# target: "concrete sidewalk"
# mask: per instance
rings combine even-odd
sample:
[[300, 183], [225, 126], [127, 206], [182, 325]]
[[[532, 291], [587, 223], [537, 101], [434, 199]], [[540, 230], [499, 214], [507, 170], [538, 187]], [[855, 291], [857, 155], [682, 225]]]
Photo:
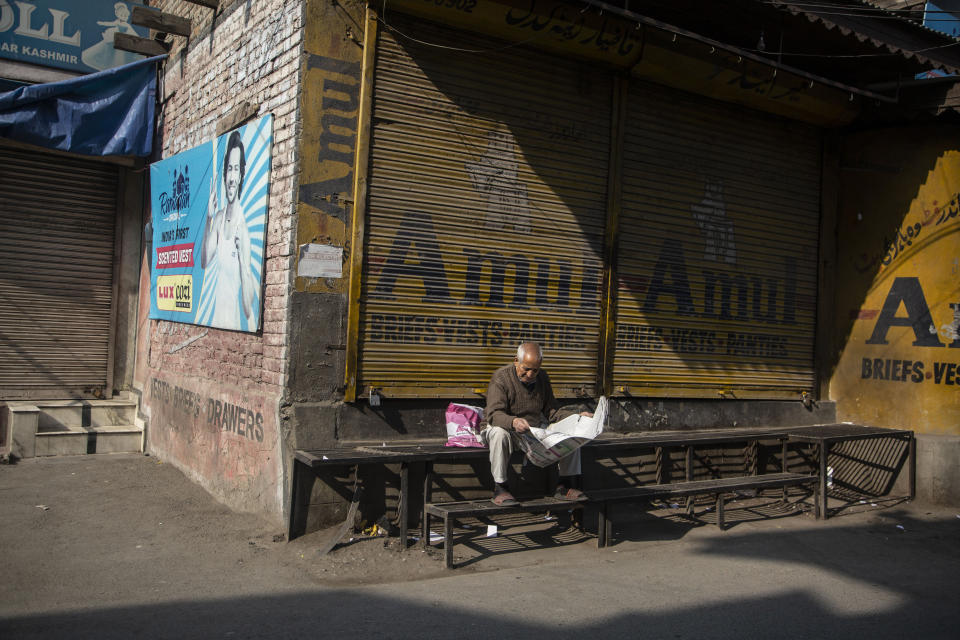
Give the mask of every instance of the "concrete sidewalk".
[[640, 638], [903, 638], [960, 638], [960, 512], [913, 503], [877, 509], [866, 503], [824, 523], [765, 503], [749, 510], [731, 504], [727, 514], [731, 527], [725, 533], [678, 518], [646, 518], [623, 529], [614, 547], [598, 551], [592, 538], [550, 521], [457, 546], [465, 566], [447, 573], [438, 559], [413, 548], [401, 554], [384, 548], [384, 539], [355, 541], [317, 558], [318, 536], [287, 543], [276, 526], [225, 509], [176, 470], [147, 456], [118, 455], [37, 459], [0, 467], [0, 533], [3, 567], [0, 583], [0, 638], [300, 638], [304, 637], [435, 638], [563, 638], [567, 637]]

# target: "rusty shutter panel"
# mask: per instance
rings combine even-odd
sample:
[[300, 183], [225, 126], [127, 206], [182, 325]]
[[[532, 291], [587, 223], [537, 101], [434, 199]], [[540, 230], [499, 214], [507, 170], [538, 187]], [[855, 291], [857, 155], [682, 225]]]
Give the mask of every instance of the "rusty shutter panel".
[[115, 223], [117, 211], [118, 168], [108, 164], [45, 153], [0, 147], [0, 398], [67, 398], [103, 394], [108, 381]]
[[618, 253], [618, 302], [613, 384], [618, 393], [683, 397], [794, 397], [802, 390], [813, 391], [819, 224], [821, 133], [815, 128], [645, 83], [635, 83], [630, 90], [624, 159], [623, 202]]
[[[392, 397], [464, 397], [485, 388], [494, 369], [512, 360], [517, 344], [528, 339], [542, 343], [546, 363], [558, 396], [594, 395], [596, 384], [612, 77], [597, 70], [473, 34], [460, 33], [421, 21], [404, 21], [394, 13], [378, 44], [373, 103], [358, 393], [375, 388]], [[424, 46], [397, 33], [451, 48]]]

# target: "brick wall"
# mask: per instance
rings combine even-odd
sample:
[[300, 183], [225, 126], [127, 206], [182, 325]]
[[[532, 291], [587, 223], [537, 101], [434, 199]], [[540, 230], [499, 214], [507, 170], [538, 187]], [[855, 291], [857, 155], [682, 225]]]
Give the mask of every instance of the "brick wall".
[[[163, 71], [159, 128], [163, 158], [179, 153], [216, 137], [218, 121], [244, 102], [259, 106], [256, 116], [274, 114], [274, 136], [265, 262], [263, 330], [259, 335], [205, 328], [153, 320], [148, 361], [151, 367], [244, 388], [257, 387], [267, 394], [282, 395], [287, 356], [287, 313], [293, 251], [294, 187], [295, 182], [299, 61], [302, 36], [302, 3], [279, 0], [260, 0], [254, 3], [226, 0], [220, 13], [180, 0], [150, 3], [156, 8], [192, 19], [194, 32], [188, 43], [185, 38], [167, 36], [175, 44]], [[184, 341], [206, 330], [206, 335], [177, 350]]]
[[[138, 370], [143, 364], [143, 411], [149, 417], [148, 450], [175, 465], [233, 508], [262, 514], [282, 522], [287, 448], [278, 410], [285, 392], [289, 344], [289, 316], [294, 234], [300, 72], [303, 35], [303, 2], [287, 0], [222, 0], [218, 13], [182, 0], [153, 0], [151, 7], [192, 19], [192, 37], [166, 36], [174, 45], [163, 67], [159, 89], [158, 136], [163, 159], [210, 141], [245, 102], [253, 106], [249, 120], [272, 114], [274, 119], [271, 175], [264, 256], [263, 319], [261, 332], [247, 333], [155, 320], [146, 320], [148, 338], [140, 341]], [[149, 285], [140, 296], [150, 298]]]

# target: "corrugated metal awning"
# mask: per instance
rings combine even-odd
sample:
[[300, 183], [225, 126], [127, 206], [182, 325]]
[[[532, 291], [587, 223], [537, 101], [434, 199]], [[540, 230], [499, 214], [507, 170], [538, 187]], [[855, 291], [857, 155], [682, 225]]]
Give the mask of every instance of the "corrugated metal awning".
[[938, 68], [949, 73], [960, 73], [960, 45], [960, 41], [947, 35], [924, 26], [888, 10], [857, 0], [819, 0], [815, 3], [800, 3], [771, 0], [771, 4], [782, 8], [794, 15], [802, 15], [810, 21], [821, 24], [828, 30], [835, 30], [845, 36], [853, 37], [858, 41], [931, 67]]

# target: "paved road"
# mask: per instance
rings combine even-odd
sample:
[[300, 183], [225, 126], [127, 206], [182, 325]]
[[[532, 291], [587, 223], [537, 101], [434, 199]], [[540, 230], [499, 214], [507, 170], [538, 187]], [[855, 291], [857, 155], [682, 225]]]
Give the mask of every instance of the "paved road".
[[[733, 527], [722, 533], [711, 526], [694, 526], [679, 519], [649, 519], [627, 527], [615, 547], [598, 552], [592, 540], [548, 521], [530, 531], [461, 546], [466, 567], [445, 573], [435, 558], [416, 550], [392, 553], [378, 539], [353, 543], [320, 560], [314, 556], [318, 540], [275, 541], [279, 528], [250, 516], [229, 512], [174, 469], [148, 457], [122, 455], [30, 460], [0, 468], [0, 549], [4, 555], [0, 583], [0, 638], [337, 638], [612, 638], [959, 638], [960, 632], [960, 510], [906, 503], [878, 509], [866, 504], [824, 523], [765, 504], [748, 511], [732, 504], [726, 514]], [[378, 575], [391, 582], [370, 584]]]

